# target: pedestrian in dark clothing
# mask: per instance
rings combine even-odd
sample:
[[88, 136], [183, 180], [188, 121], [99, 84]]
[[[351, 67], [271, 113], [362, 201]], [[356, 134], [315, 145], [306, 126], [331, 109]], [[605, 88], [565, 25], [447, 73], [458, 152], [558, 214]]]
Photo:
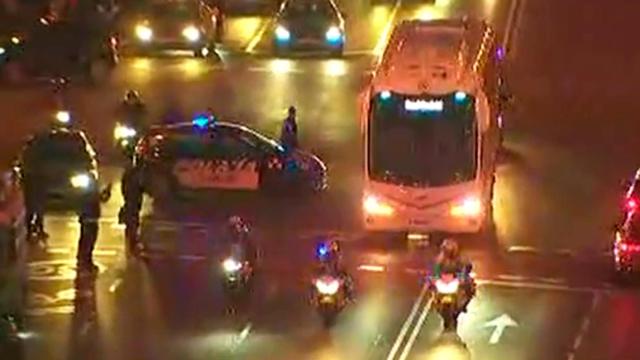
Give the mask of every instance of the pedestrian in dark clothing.
[[296, 118], [296, 108], [292, 105], [288, 110], [288, 116], [284, 119], [281, 131], [280, 140], [286, 151], [290, 151], [298, 147], [298, 128]]
[[93, 262], [92, 254], [97, 240], [99, 228], [99, 221], [101, 213], [101, 203], [99, 194], [92, 194], [86, 198], [81, 205], [79, 214], [80, 230], [80, 236], [78, 248], [77, 259], [78, 267], [79, 269], [94, 272], [98, 270], [96, 265]]
[[140, 214], [143, 198], [143, 190], [141, 182], [139, 169], [135, 167], [131, 166], [126, 168], [122, 176], [121, 187], [124, 204], [120, 210], [119, 217], [120, 223], [125, 223], [125, 237], [129, 254], [137, 256], [141, 249], [139, 236]]

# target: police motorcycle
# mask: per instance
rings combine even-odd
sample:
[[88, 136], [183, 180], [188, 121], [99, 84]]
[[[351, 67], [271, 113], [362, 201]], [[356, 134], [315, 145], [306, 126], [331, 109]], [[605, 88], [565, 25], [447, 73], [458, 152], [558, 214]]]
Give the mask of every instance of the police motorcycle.
[[316, 255], [323, 269], [312, 279], [312, 303], [323, 321], [324, 327], [329, 327], [333, 325], [337, 317], [347, 304], [346, 284], [344, 278], [332, 271], [328, 271], [323, 268], [328, 264], [328, 257], [332, 251], [326, 243], [320, 243], [316, 250]]
[[229, 220], [228, 226], [231, 239], [229, 255], [223, 259], [221, 265], [223, 273], [223, 288], [229, 293], [239, 295], [249, 290], [253, 276], [254, 270], [252, 262], [256, 260], [254, 255], [249, 253], [254, 251], [249, 248], [249, 228], [239, 216], [232, 216]]
[[456, 331], [458, 322], [458, 316], [463, 310], [465, 302], [468, 302], [467, 296], [471, 296], [465, 290], [464, 281], [470, 281], [473, 288], [474, 286], [473, 273], [467, 276], [464, 272], [456, 273], [445, 272], [440, 275], [440, 277], [432, 280], [432, 286], [435, 290], [433, 303], [434, 307], [441, 317], [443, 321], [444, 332]]

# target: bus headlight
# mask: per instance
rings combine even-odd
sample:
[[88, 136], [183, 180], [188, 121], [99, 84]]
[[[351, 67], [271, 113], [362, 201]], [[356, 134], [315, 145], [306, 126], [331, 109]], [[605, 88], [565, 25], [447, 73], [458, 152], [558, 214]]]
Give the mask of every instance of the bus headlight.
[[142, 24], [138, 24], [135, 28], [135, 33], [138, 38], [142, 41], [147, 42], [151, 40], [153, 36], [153, 31], [149, 26]]
[[192, 26], [188, 26], [183, 29], [182, 34], [187, 40], [191, 42], [195, 42], [199, 40], [201, 35], [200, 31], [194, 26], [190, 25]]
[[289, 30], [283, 26], [282, 25], [278, 25], [275, 30], [275, 35], [277, 40], [281, 42], [288, 42], [290, 39], [291, 35]]
[[331, 43], [336, 43], [341, 41], [342, 37], [342, 33], [340, 29], [336, 26], [332, 26], [326, 31], [325, 36], [326, 40]]
[[387, 216], [385, 217], [391, 216], [395, 213], [395, 209], [390, 205], [382, 201], [374, 195], [366, 195], [363, 201], [363, 208], [366, 214], [377, 216]]
[[475, 196], [468, 196], [458, 203], [453, 205], [450, 210], [450, 215], [457, 217], [464, 217], [468, 218], [477, 217], [481, 215], [483, 210], [482, 202], [479, 197]]
[[135, 129], [125, 125], [119, 124], [117, 124], [114, 130], [114, 138], [117, 140], [126, 139], [130, 138], [135, 137], [137, 133]]
[[80, 188], [84, 189], [88, 188], [91, 184], [92, 180], [92, 178], [89, 174], [85, 173], [81, 173], [73, 176], [70, 179], [71, 185], [75, 188]]

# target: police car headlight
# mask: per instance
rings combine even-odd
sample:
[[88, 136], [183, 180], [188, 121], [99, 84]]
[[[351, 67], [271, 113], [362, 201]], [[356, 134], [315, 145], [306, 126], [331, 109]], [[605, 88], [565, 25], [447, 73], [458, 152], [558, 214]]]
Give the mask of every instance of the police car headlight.
[[114, 138], [117, 140], [128, 139], [136, 136], [137, 132], [135, 129], [125, 125], [117, 124], [114, 130]]
[[74, 188], [80, 188], [84, 189], [88, 188], [91, 184], [92, 182], [92, 178], [89, 174], [83, 173], [84, 174], [79, 174], [72, 176], [70, 180], [71, 184]]
[[138, 24], [135, 28], [135, 33], [138, 38], [139, 39], [145, 42], [147, 42], [151, 40], [153, 36], [153, 31], [149, 26], [142, 24]]
[[325, 34], [325, 37], [327, 41], [332, 43], [339, 42], [342, 40], [342, 31], [336, 26], [331, 26], [327, 31]]
[[453, 205], [450, 210], [450, 214], [455, 217], [472, 218], [480, 216], [482, 214], [483, 208], [482, 202], [479, 197], [473, 195], [465, 198], [461, 201]]
[[187, 40], [191, 42], [195, 42], [199, 40], [201, 35], [200, 31], [194, 26], [188, 26], [183, 29], [182, 34]]
[[290, 40], [291, 35], [289, 30], [285, 27], [281, 25], [278, 25], [275, 30], [275, 35], [277, 40], [280, 41], [285, 42]]

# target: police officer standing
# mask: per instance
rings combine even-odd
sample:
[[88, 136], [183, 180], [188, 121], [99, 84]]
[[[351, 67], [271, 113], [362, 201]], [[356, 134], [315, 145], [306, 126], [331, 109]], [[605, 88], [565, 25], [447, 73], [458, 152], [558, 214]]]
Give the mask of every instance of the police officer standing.
[[298, 128], [296, 118], [296, 109], [294, 106], [290, 106], [288, 110], [288, 116], [284, 119], [281, 131], [280, 140], [282, 144], [288, 152], [298, 147]]
[[124, 202], [119, 214], [119, 222], [125, 224], [125, 237], [129, 254], [135, 256], [140, 255], [141, 247], [139, 237], [140, 214], [143, 198], [143, 190], [140, 177], [140, 169], [134, 166], [128, 166], [125, 170], [122, 176], [121, 185], [122, 194]]
[[77, 261], [78, 269], [82, 271], [96, 272], [98, 268], [93, 262], [92, 254], [97, 240], [99, 228], [99, 221], [101, 213], [101, 196], [99, 192], [94, 192], [87, 196], [82, 203], [79, 210], [80, 234], [77, 256]]

